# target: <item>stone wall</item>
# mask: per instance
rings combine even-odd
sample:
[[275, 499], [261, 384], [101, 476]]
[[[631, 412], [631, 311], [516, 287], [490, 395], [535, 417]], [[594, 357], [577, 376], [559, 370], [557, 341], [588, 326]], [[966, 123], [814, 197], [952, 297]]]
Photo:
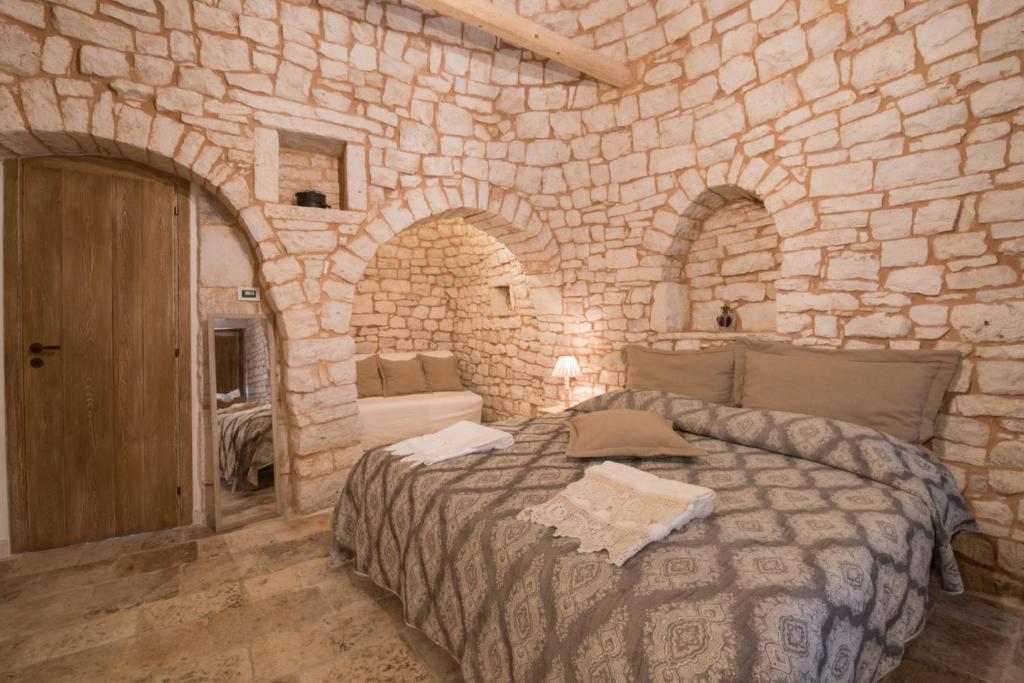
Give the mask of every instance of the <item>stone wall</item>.
[[[484, 420], [489, 421], [520, 415], [532, 415], [538, 407], [558, 403], [558, 382], [550, 379], [558, 340], [549, 323], [537, 317], [530, 282], [516, 256], [494, 238], [457, 218], [426, 224], [403, 232], [378, 250], [357, 287], [352, 319], [357, 353], [446, 349], [456, 354], [464, 386], [484, 397]], [[510, 307], [505, 309], [503, 287], [510, 291]]]
[[243, 334], [245, 355], [244, 364], [245, 369], [246, 397], [248, 401], [263, 403], [269, 403], [271, 399], [270, 380], [270, 359], [267, 341], [262, 322], [255, 320], [249, 320]]
[[[211, 527], [214, 523], [214, 457], [207, 436], [212, 428], [210, 417], [210, 399], [207, 373], [209, 368], [208, 323], [212, 318], [229, 318], [235, 315], [261, 314], [273, 316], [263, 303], [238, 301], [237, 288], [241, 286], [251, 287], [259, 284], [258, 265], [247, 238], [235, 219], [216, 198], [203, 190], [194, 193], [197, 230], [197, 291], [196, 316], [198, 327], [193, 342], [197, 361], [196, 390], [198, 401], [196, 421], [200, 437], [194, 441], [196, 449], [193, 455], [198, 465], [200, 489], [196, 504], [197, 508], [203, 511], [203, 521]], [[282, 474], [287, 481], [287, 468]]]
[[[752, 197], [764, 204], [778, 240], [773, 271], [775, 326], [758, 333], [818, 345], [961, 349], [966, 361], [945, 409], [938, 449], [960, 479], [985, 531], [962, 549], [1004, 589], [1024, 593], [1024, 351], [1024, 284], [1021, 273], [1024, 203], [1024, 76], [1024, 5], [1009, 0], [681, 0], [631, 5], [624, 0], [517, 3], [518, 10], [628, 63], [637, 77], [629, 88], [613, 89], [413, 5], [325, 0], [313, 4], [252, 0], [212, 3], [184, 0], [115, 2], [13, 0], [0, 6], [0, 142], [6, 155], [92, 153], [126, 157], [180, 174], [216, 194], [256, 246], [260, 276], [283, 337], [282, 354], [294, 502], [303, 511], [332, 503], [358, 450], [350, 317], [357, 285], [378, 248], [411, 226], [456, 215], [506, 244], [531, 280], [556, 346], [574, 350], [585, 368], [580, 395], [616, 386], [622, 378], [618, 347], [632, 341], [687, 347], [724, 340], [719, 332], [694, 330], [683, 303], [717, 305], [725, 290], [690, 302], [692, 284], [682, 276], [689, 253], [719, 198]], [[300, 210], [278, 203], [280, 142], [297, 133], [345, 143], [350, 211]]]

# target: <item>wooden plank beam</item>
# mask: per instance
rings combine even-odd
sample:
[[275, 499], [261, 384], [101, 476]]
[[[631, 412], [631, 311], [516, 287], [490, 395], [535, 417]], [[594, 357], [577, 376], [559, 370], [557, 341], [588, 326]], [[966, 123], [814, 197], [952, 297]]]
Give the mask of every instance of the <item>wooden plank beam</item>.
[[604, 82], [620, 87], [627, 87], [632, 81], [632, 71], [625, 65], [617, 62], [596, 51], [576, 44], [570, 39], [556, 33], [534, 22], [499, 7], [486, 0], [413, 0], [416, 4], [426, 7], [492, 34], [505, 41], [566, 65]]

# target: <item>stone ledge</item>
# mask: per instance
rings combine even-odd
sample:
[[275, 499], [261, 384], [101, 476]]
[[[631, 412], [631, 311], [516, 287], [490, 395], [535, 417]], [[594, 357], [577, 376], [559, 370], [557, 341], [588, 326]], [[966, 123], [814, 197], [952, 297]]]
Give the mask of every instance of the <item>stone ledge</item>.
[[344, 227], [338, 229], [346, 233], [355, 233], [360, 224], [366, 221], [366, 213], [361, 211], [354, 211], [335, 209], [324, 209], [312, 207], [305, 207], [286, 204], [268, 203], [265, 209], [266, 214], [272, 218], [315, 222], [322, 223], [339, 224]]
[[688, 340], [706, 340], [729, 341], [740, 339], [749, 339], [759, 341], [792, 342], [792, 338], [787, 336], [765, 332], [705, 331], [695, 332], [659, 332], [651, 335], [651, 341]]

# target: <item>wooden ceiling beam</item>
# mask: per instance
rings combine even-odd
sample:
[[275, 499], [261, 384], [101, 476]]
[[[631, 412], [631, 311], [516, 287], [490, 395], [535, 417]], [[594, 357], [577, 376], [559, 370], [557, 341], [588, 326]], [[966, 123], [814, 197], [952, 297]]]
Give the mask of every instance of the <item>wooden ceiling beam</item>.
[[498, 7], [487, 0], [413, 0], [416, 4], [426, 7], [492, 34], [505, 41], [576, 69], [599, 80], [621, 88], [632, 84], [632, 73], [628, 67], [594, 50], [578, 45], [570, 39], [556, 33], [532, 21]]

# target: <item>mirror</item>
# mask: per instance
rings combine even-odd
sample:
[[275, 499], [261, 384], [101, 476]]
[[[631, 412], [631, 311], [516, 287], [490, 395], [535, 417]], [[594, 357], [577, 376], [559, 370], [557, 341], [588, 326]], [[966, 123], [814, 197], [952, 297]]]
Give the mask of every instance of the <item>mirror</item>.
[[280, 439], [276, 438], [277, 413], [275, 384], [276, 370], [272, 330], [268, 321], [261, 315], [210, 318], [208, 333], [208, 373], [211, 435], [209, 441], [213, 467], [215, 526], [218, 531], [233, 528], [276, 515], [284, 506], [279, 504], [282, 490], [278, 455]]

